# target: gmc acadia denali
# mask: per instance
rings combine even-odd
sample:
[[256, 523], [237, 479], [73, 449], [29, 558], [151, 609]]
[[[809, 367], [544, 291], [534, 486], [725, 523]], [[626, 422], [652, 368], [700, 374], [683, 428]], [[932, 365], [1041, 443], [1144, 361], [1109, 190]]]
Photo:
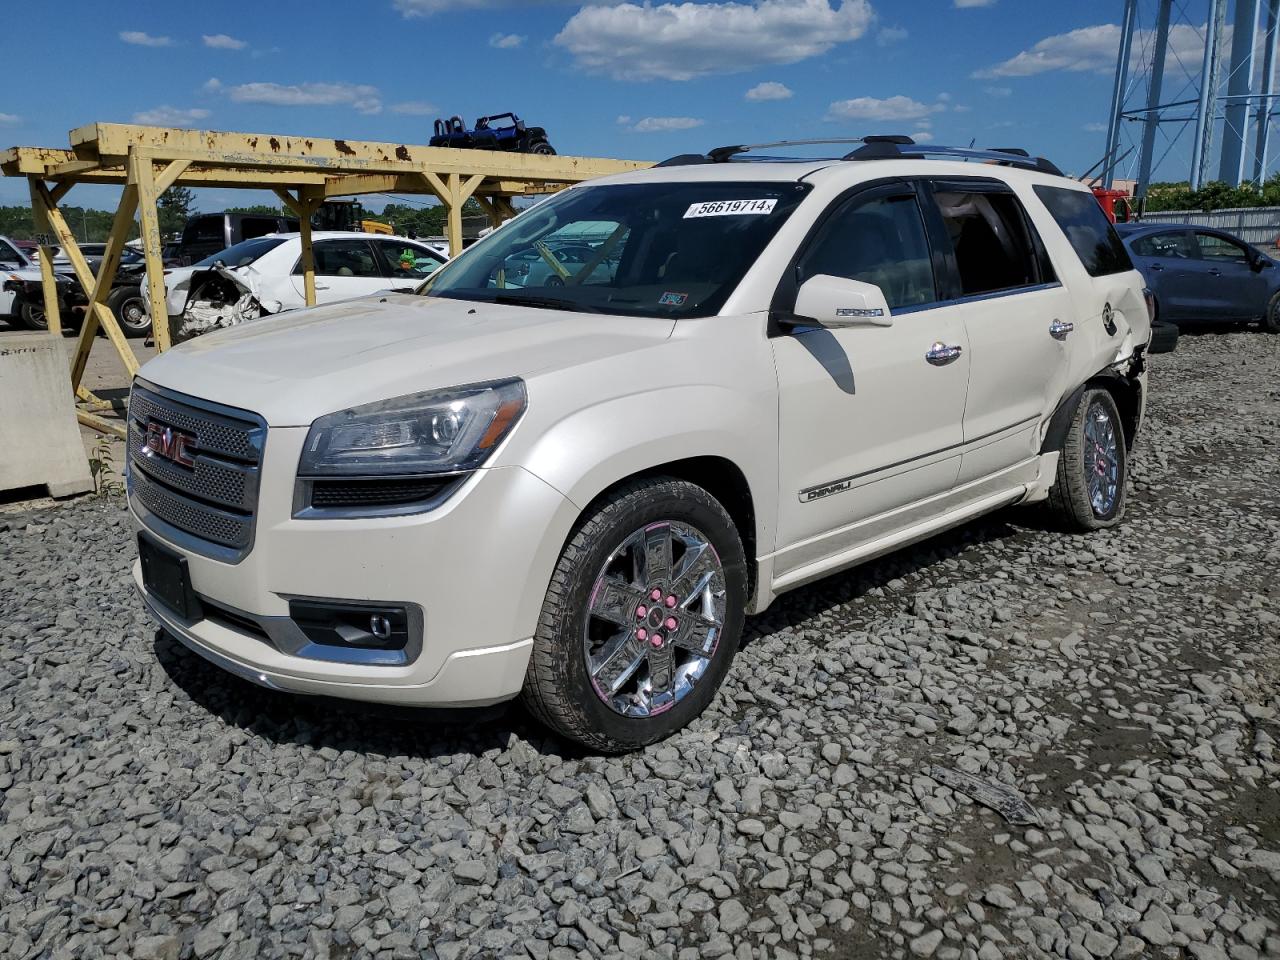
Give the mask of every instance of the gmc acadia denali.
[[247, 680], [279, 690], [415, 705], [483, 705], [519, 696], [550, 727], [601, 751], [633, 750], [682, 728], [705, 708], [729, 671], [746, 614], [762, 612], [779, 594], [1010, 504], [1045, 501], [1068, 528], [1087, 532], [1116, 523], [1124, 512], [1127, 457], [1143, 416], [1150, 309], [1140, 276], [1089, 190], [1024, 152], [918, 146], [906, 137], [864, 137], [847, 157], [755, 160], [752, 147], [725, 148], [573, 187], [528, 209], [439, 271], [414, 294], [379, 294], [239, 326], [181, 345], [148, 363], [132, 387], [128, 497], [138, 532], [137, 588], [162, 627], [200, 655]]

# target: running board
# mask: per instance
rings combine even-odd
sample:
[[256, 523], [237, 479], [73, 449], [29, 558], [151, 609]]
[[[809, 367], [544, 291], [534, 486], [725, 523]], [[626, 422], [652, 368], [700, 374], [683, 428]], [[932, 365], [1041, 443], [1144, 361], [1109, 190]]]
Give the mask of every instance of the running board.
[[913, 543], [923, 540], [1004, 506], [1017, 503], [1026, 497], [1029, 488], [1024, 484], [1012, 489], [1007, 489], [970, 503], [945, 514], [918, 523], [824, 559], [798, 568], [776, 579], [771, 586], [775, 594], [790, 590], [823, 578], [831, 574], [868, 561]]

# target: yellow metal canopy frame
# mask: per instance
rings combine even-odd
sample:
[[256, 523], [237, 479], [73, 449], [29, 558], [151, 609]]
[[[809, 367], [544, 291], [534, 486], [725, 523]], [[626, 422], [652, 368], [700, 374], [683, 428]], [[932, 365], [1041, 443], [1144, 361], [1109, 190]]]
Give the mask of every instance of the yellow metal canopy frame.
[[[41, 253], [40, 263], [46, 315], [51, 332], [62, 329], [50, 245], [60, 245], [89, 301], [71, 363], [71, 380], [79, 402], [77, 418], [97, 430], [124, 436], [123, 427], [96, 414], [120, 406], [97, 396], [82, 385], [84, 370], [100, 324], [132, 378], [139, 364], [106, 300], [135, 216], [140, 220], [147, 279], [146, 293], [158, 352], [170, 348], [157, 204], [159, 196], [171, 186], [271, 189], [300, 222], [305, 298], [309, 306], [317, 302], [310, 218], [325, 198], [376, 193], [427, 194], [436, 197], [447, 210], [447, 237], [454, 256], [462, 250], [462, 208], [474, 196], [495, 226], [515, 215], [513, 197], [551, 193], [583, 180], [648, 167], [642, 162], [567, 156], [549, 156], [312, 137], [193, 130], [96, 122], [70, 132], [70, 150], [17, 146], [0, 154], [0, 168], [5, 176], [27, 177]], [[120, 185], [123, 189], [97, 275], [90, 269], [58, 203], [80, 183]]]

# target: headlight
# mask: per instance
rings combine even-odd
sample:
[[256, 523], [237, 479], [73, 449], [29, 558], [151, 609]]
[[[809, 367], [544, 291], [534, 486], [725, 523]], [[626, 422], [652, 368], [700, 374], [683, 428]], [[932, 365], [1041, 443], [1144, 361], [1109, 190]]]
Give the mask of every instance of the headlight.
[[414, 394], [340, 411], [317, 419], [310, 428], [299, 465], [300, 477], [344, 476], [353, 477], [417, 476], [468, 471], [481, 465], [516, 424], [527, 405], [525, 386], [521, 379], [507, 379]]

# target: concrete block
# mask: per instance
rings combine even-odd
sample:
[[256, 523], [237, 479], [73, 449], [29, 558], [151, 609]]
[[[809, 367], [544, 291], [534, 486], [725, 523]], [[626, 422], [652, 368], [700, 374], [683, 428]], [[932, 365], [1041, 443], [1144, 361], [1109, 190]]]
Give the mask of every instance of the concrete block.
[[46, 332], [0, 333], [0, 491], [35, 485], [46, 485], [51, 496], [64, 497], [92, 490], [93, 484], [76, 417], [68, 365], [58, 339]]

